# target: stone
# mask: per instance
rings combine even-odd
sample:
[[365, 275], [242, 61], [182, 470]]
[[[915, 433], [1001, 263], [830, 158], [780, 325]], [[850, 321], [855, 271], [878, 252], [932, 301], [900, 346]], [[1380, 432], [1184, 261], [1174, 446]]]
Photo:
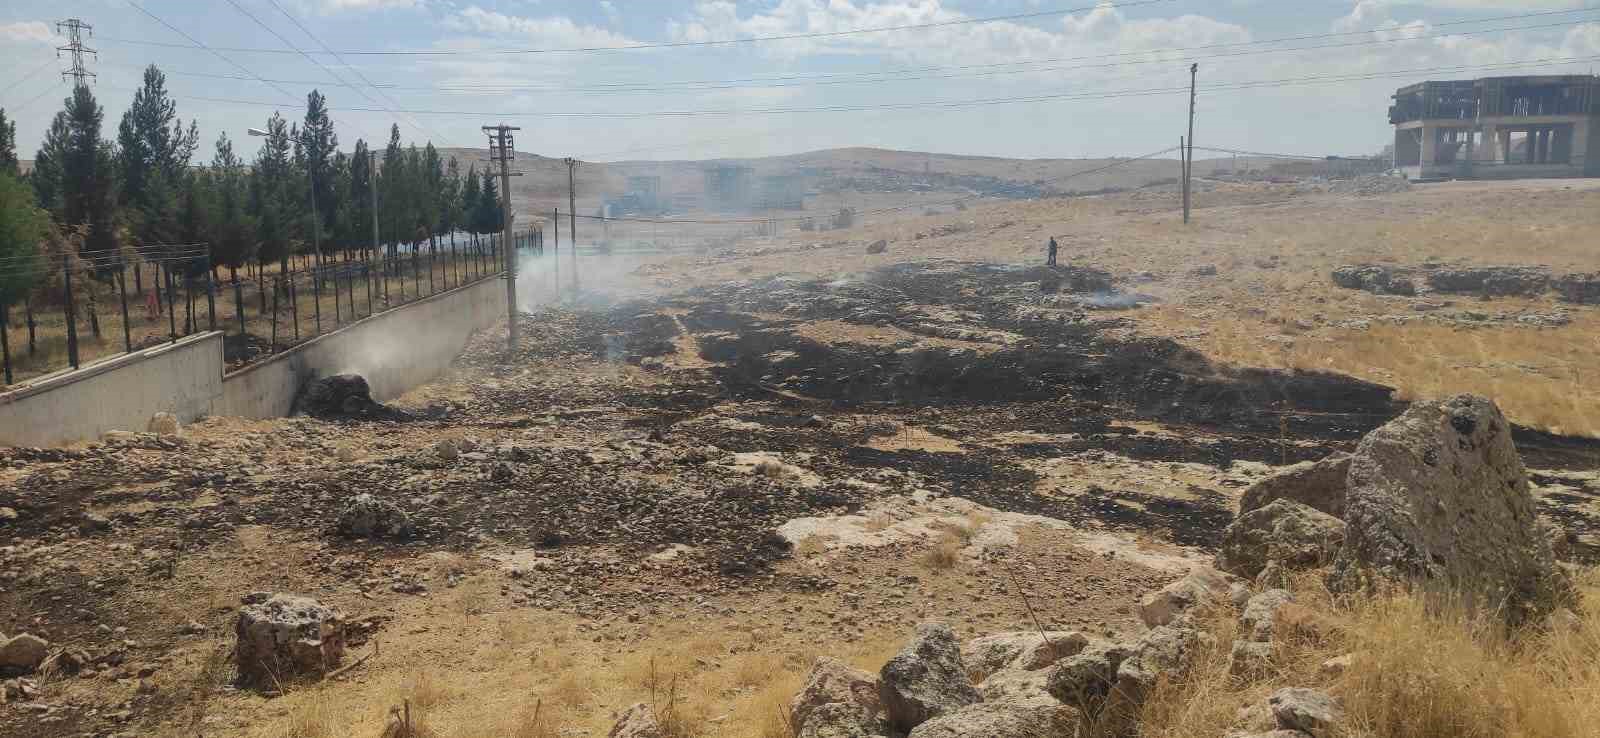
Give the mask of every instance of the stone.
[[836, 703], [855, 709], [849, 710], [832, 710], [833, 722], [837, 722], [847, 714], [854, 715], [862, 725], [875, 725], [881, 721], [882, 705], [879, 696], [877, 678], [869, 672], [855, 669], [836, 659], [825, 657], [819, 658], [809, 673], [806, 684], [790, 703], [790, 724], [801, 730], [807, 725], [813, 712], [824, 705]]
[[49, 654], [49, 642], [32, 634], [22, 633], [0, 642], [0, 672], [9, 672], [30, 673], [40, 665]]
[[1063, 658], [1076, 654], [1088, 644], [1088, 638], [1081, 633], [1072, 631], [1047, 631], [1049, 645], [1038, 631], [1020, 631], [993, 634], [968, 641], [962, 648], [961, 655], [969, 676], [974, 682], [981, 682], [989, 676], [1007, 669], [1018, 669], [1028, 671], [1040, 670]]
[[1034, 701], [1013, 703], [1001, 701], [976, 703], [926, 721], [910, 732], [908, 738], [968, 738], [978, 736], [986, 738], [1051, 738], [1055, 736], [1071, 735], [1076, 723], [1076, 712], [1063, 704]]
[[1301, 731], [1315, 738], [1326, 738], [1334, 733], [1335, 727], [1344, 714], [1334, 699], [1326, 693], [1316, 690], [1290, 687], [1277, 690], [1269, 698], [1268, 703], [1280, 729]]
[[104, 515], [89, 512], [85, 512], [80, 516], [79, 525], [79, 529], [82, 534], [90, 534], [110, 531], [114, 527], [112, 521]]
[[1253, 580], [1273, 561], [1289, 569], [1305, 569], [1321, 567], [1333, 560], [1344, 540], [1346, 524], [1339, 519], [1293, 500], [1277, 499], [1259, 508], [1241, 515], [1225, 529], [1222, 544], [1216, 559], [1217, 569]]
[[946, 624], [925, 623], [918, 626], [911, 642], [881, 668], [879, 685], [880, 697], [893, 727], [906, 733], [929, 719], [981, 701], [982, 697], [968, 679], [956, 636]]
[[19, 519], [19, 514], [14, 508], [8, 507], [0, 507], [0, 525], [2, 525], [13, 522]]
[[1117, 672], [1123, 660], [1127, 658], [1131, 649], [1123, 644], [1099, 641], [1092, 643], [1080, 653], [1057, 663], [1050, 673], [1046, 686], [1048, 692], [1058, 700], [1086, 714], [1097, 714], [1116, 682]]
[[809, 720], [795, 732], [795, 738], [880, 738], [888, 732], [881, 724], [863, 720], [858, 707], [844, 703], [827, 703], [817, 707], [810, 715]]
[[433, 454], [438, 458], [445, 461], [453, 461], [460, 457], [461, 450], [460, 445], [454, 439], [444, 439], [434, 444], [432, 448]]
[[1233, 641], [1230, 649], [1229, 664], [1229, 673], [1235, 676], [1246, 677], [1263, 675], [1269, 672], [1273, 655], [1273, 647], [1271, 643], [1243, 639]]
[[165, 437], [177, 436], [181, 430], [181, 425], [176, 416], [168, 412], [158, 412], [153, 415], [147, 425], [147, 431]]
[[1332, 679], [1340, 677], [1354, 665], [1356, 654], [1352, 653], [1326, 659], [1319, 666], [1319, 675], [1325, 678]]
[[608, 738], [667, 738], [665, 731], [660, 726], [650, 705], [643, 703], [636, 703], [625, 710], [608, 733]]
[[1285, 589], [1272, 589], [1256, 595], [1249, 600], [1240, 619], [1244, 634], [1254, 641], [1264, 642], [1272, 640], [1279, 610], [1285, 605], [1294, 601], [1294, 595]]
[[1339, 266], [1331, 274], [1332, 281], [1338, 286], [1343, 288], [1366, 291], [1375, 294], [1391, 294], [1410, 295], [1415, 293], [1415, 288], [1409, 279], [1400, 276], [1390, 267], [1367, 264]]
[[1345, 593], [1369, 590], [1379, 581], [1422, 582], [1445, 586], [1481, 606], [1501, 611], [1514, 624], [1537, 618], [1575, 601], [1575, 588], [1556, 560], [1547, 533], [1541, 529], [1527, 476], [1511, 436], [1511, 427], [1493, 401], [1470, 394], [1412, 405], [1402, 416], [1371, 432], [1359, 443], [1350, 467], [1346, 514], [1348, 531], [1328, 583], [1332, 590]]
[[887, 240], [883, 239], [876, 240], [867, 246], [866, 251], [867, 254], [872, 255], [885, 253], [887, 249]]
[[1600, 304], [1600, 273], [1574, 273], [1564, 275], [1553, 282], [1553, 286], [1561, 300], [1572, 303], [1593, 305]]
[[1140, 617], [1147, 627], [1153, 628], [1171, 623], [1186, 611], [1207, 600], [1226, 600], [1230, 595], [1230, 589], [1236, 579], [1215, 569], [1207, 568], [1198, 568], [1182, 578], [1143, 598], [1139, 607]]
[[311, 598], [284, 594], [274, 594], [262, 603], [245, 605], [240, 608], [235, 627], [236, 638], [235, 655], [241, 681], [248, 684], [269, 685], [300, 675], [323, 673], [339, 664], [345, 649], [344, 615]]
[[340, 515], [337, 524], [338, 531], [346, 536], [358, 538], [384, 538], [395, 539], [408, 537], [414, 530], [409, 516], [394, 503], [379, 499], [369, 494], [363, 493], [355, 496]]
[[1456, 269], [1443, 269], [1430, 273], [1427, 278], [1428, 284], [1434, 291], [1442, 293], [1464, 293], [1485, 296], [1532, 296], [1543, 292], [1549, 287], [1551, 280], [1549, 273], [1541, 268], [1517, 266], [1493, 266]]
[[1336, 453], [1315, 462], [1304, 462], [1281, 468], [1271, 475], [1254, 483], [1243, 492], [1239, 507], [1241, 515], [1258, 509], [1277, 499], [1287, 499], [1299, 502], [1333, 517], [1342, 519], [1344, 515], [1346, 484], [1351, 455], [1346, 453]]
[[1117, 667], [1115, 687], [1105, 705], [1102, 720], [1113, 735], [1130, 735], [1136, 733], [1138, 719], [1145, 702], [1163, 675], [1178, 676], [1186, 669], [1193, 650], [1200, 638], [1199, 632], [1186, 624], [1175, 624], [1155, 628], [1143, 634], [1132, 646], [1127, 656]]

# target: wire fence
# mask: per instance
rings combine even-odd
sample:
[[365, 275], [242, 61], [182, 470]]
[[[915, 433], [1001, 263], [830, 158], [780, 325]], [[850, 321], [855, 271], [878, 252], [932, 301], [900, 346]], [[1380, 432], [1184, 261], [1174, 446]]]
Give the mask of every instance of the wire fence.
[[[224, 362], [229, 369], [237, 369], [386, 310], [503, 274], [504, 240], [499, 234], [451, 234], [411, 244], [390, 245], [379, 249], [342, 250], [320, 256], [297, 255], [276, 263], [230, 268], [214, 264], [206, 244], [148, 246], [117, 253], [47, 253], [0, 262], [0, 277], [19, 277], [27, 286], [15, 304], [0, 299], [0, 358], [5, 386], [119, 354], [139, 351], [207, 331], [224, 331]], [[543, 235], [535, 228], [513, 235], [517, 248], [542, 248]]]

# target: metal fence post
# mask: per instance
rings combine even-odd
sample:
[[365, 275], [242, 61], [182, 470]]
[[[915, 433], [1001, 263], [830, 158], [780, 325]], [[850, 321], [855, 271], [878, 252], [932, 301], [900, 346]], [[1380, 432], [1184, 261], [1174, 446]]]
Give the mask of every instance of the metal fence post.
[[209, 323], [209, 330], [217, 330], [215, 307], [215, 288], [212, 269], [213, 265], [211, 258], [211, 248], [208, 243], [205, 267], [207, 300]]
[[4, 379], [5, 384], [10, 386], [14, 381], [9, 342], [9, 318], [8, 307], [5, 301], [0, 298], [0, 363], [3, 363]]
[[170, 263], [168, 262], [165, 269], [158, 269], [158, 271], [165, 273], [168, 316], [169, 320], [170, 340], [175, 343], [178, 336], [175, 319], [175, 294], [174, 296], [175, 285]]
[[313, 271], [311, 272], [314, 297], [314, 305], [315, 331], [314, 336], [320, 335], [321, 331], [320, 296], [320, 275]]
[[430, 251], [428, 260], [429, 276], [429, 287], [430, 295], [437, 294], [437, 289], [435, 283], [435, 265], [436, 245], [430, 237]]
[[125, 285], [126, 277], [126, 264], [117, 272], [121, 314], [123, 324], [125, 344], [125, 352], [131, 353], [131, 330], [129, 324], [129, 315]]
[[25, 314], [25, 319], [28, 330], [28, 355], [33, 356], [36, 352], [36, 331], [37, 325], [32, 308], [31, 301], [31, 293], [24, 296]]
[[75, 308], [71, 277], [70, 258], [68, 254], [63, 251], [62, 258], [66, 302], [65, 307], [69, 362], [73, 369], [77, 369], [79, 365], [79, 356], [78, 352]]
[[277, 340], [279, 309], [279, 296], [282, 286], [282, 275], [280, 274], [274, 280], [272, 302], [272, 311], [270, 341], [270, 351], [275, 353], [277, 346]]
[[238, 274], [234, 274], [232, 280], [234, 291], [236, 312], [236, 316], [239, 327], [239, 335], [243, 338], [246, 334], [246, 321], [243, 307], [242, 288], [242, 284], [237, 275]]
[[[334, 267], [332, 284], [333, 288], [335, 315], [335, 324], [336, 330], [342, 321], [342, 310], [340, 300], [338, 274], [337, 267]], [[319, 274], [327, 267], [318, 267]]]
[[369, 318], [373, 313], [373, 285], [372, 281], [373, 275], [370, 262], [363, 259], [361, 268], [364, 274], [367, 290], [367, 305]]
[[293, 335], [296, 343], [300, 340], [298, 317], [298, 304], [293, 273], [291, 271], [286, 277], [288, 285], [287, 295], [289, 300], [293, 325]]
[[413, 269], [413, 278], [414, 290], [419, 300], [422, 297], [419, 262], [419, 256], [417, 248], [414, 244], [411, 250], [411, 265]]

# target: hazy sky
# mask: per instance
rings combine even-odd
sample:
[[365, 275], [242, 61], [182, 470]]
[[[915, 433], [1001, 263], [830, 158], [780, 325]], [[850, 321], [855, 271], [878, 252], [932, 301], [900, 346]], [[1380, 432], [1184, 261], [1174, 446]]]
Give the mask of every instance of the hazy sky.
[[[219, 132], [226, 131], [247, 158], [258, 148], [243, 135], [278, 109], [293, 120], [313, 86], [328, 96], [344, 148], [360, 137], [385, 140], [390, 122], [399, 122], [403, 138], [452, 146], [483, 146], [480, 125], [503, 121], [522, 126], [518, 150], [594, 159], [685, 159], [776, 154], [851, 145], [1021, 157], [1131, 156], [1174, 145], [1184, 132], [1189, 62], [1202, 65], [1197, 137], [1201, 146], [1306, 154], [1375, 152], [1392, 136], [1385, 121], [1389, 95], [1398, 86], [1425, 79], [1542, 73], [1586, 73], [1600, 60], [1600, 9], [1585, 11], [1583, 0], [1135, 0], [1094, 6], [1094, 0], [608, 0], [202, 0], [5, 0], [0, 12], [0, 104], [17, 123], [19, 155], [30, 159], [68, 88], [60, 78], [55, 21], [74, 16], [94, 25], [96, 94], [107, 110], [105, 136], [111, 137], [147, 63], [162, 67], [183, 118], [198, 118], [206, 162]], [[731, 44], [581, 51], [571, 49], [825, 33], [931, 23], [938, 27]], [[320, 44], [337, 51], [431, 51], [449, 54], [328, 54]], [[982, 23], [949, 22], [1021, 14], [1034, 16]], [[926, 103], [981, 100], [990, 103], [935, 107]], [[138, 6], [193, 38], [165, 27]], [[486, 53], [514, 49], [546, 53]]]

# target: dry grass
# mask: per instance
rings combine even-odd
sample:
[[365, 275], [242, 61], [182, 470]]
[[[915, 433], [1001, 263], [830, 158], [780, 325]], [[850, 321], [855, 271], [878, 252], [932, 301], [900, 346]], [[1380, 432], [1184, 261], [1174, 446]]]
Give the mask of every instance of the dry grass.
[[[1217, 636], [1213, 644], [1202, 647], [1187, 678], [1161, 685], [1145, 709], [1142, 735], [1152, 738], [1184, 738], [1221, 735], [1238, 726], [1240, 708], [1260, 704], [1276, 689], [1288, 685], [1323, 689], [1339, 698], [1347, 714], [1342, 736], [1368, 738], [1572, 738], [1596, 735], [1600, 727], [1600, 664], [1600, 579], [1590, 576], [1584, 589], [1588, 613], [1574, 631], [1508, 633], [1487, 615], [1471, 615], [1461, 608], [1427, 603], [1422, 596], [1401, 594], [1361, 600], [1339, 608], [1308, 578], [1297, 590], [1304, 607], [1289, 607], [1280, 621], [1277, 646], [1269, 673], [1245, 679], [1228, 675], [1229, 650], [1236, 628], [1233, 611], [1208, 613], [1206, 627]], [[1320, 668], [1327, 659], [1353, 653], [1352, 665], [1339, 674]]]
[[923, 566], [933, 571], [947, 571], [956, 567], [960, 562], [963, 545], [960, 537], [954, 533], [947, 531], [942, 533], [930, 548], [922, 554], [919, 560]]

